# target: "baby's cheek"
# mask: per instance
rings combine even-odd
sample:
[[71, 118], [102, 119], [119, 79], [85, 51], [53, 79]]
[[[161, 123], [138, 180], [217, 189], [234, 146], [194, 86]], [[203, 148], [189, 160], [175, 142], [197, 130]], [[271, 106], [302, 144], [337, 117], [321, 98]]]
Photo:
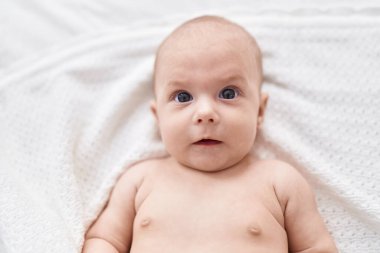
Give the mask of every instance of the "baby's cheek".
[[256, 121], [257, 121], [254, 117], [247, 113], [248, 114], [242, 114], [236, 117], [234, 121], [236, 123], [234, 124], [236, 129], [239, 129], [245, 133], [248, 133], [255, 129]]
[[234, 128], [235, 129], [230, 132], [233, 132], [235, 136], [234, 136], [241, 144], [245, 146], [249, 146], [253, 144], [256, 134], [256, 127], [255, 120], [246, 118], [245, 120], [239, 120]]
[[163, 126], [162, 124], [161, 135], [162, 139], [165, 145], [168, 149], [171, 149], [176, 146], [177, 146], [184, 141], [182, 140], [186, 134], [186, 131], [177, 123], [176, 125], [175, 123], [168, 120]]

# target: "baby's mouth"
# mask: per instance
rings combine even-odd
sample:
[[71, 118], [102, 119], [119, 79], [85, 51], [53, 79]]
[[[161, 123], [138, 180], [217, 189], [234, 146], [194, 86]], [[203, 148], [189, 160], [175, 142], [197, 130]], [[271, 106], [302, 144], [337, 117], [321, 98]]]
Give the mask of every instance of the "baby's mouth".
[[198, 141], [193, 144], [200, 145], [207, 145], [205, 146], [216, 145], [222, 143], [221, 141], [210, 139], [202, 139]]

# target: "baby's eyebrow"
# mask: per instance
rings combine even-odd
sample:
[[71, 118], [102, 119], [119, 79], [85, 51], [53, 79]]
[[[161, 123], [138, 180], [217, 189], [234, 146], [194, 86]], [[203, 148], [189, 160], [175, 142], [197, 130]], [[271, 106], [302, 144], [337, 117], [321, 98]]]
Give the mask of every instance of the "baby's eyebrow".
[[[227, 75], [225, 76], [219, 77], [215, 79], [215, 83], [223, 84], [246, 83], [247, 83], [247, 79], [240, 75]], [[170, 89], [181, 88], [186, 88], [191, 82], [188, 80], [182, 79], [184, 80], [171, 80], [166, 83], [166, 87]]]
[[180, 80], [175, 80], [173, 81], [169, 81], [166, 86], [169, 88], [182, 87], [186, 85], [189, 82], [184, 80], [178, 81]]
[[245, 82], [246, 80], [247, 79], [239, 75], [232, 75], [234, 76], [229, 76], [220, 78], [219, 82], [220, 81], [224, 83], [237, 82]]

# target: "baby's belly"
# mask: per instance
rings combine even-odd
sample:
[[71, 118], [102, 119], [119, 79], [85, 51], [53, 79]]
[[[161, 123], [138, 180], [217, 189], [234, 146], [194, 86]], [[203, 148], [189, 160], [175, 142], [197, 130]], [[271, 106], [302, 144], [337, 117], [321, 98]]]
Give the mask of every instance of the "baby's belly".
[[230, 238], [228, 240], [220, 241], [211, 240], [209, 243], [205, 243], [201, 244], [197, 242], [190, 239], [184, 244], [179, 244], [175, 237], [171, 239], [167, 238], [161, 241], [151, 240], [152, 238], [139, 242], [136, 242], [132, 247], [130, 253], [179, 253], [177, 252], [186, 253], [288, 253], [287, 247], [281, 246], [278, 242], [274, 241], [269, 244], [260, 243], [258, 242], [254, 244], [237, 240]]
[[[268, 241], [268, 238], [260, 238], [252, 239], [234, 236], [224, 237], [206, 235], [201, 241], [199, 238], [186, 238], [180, 235], [167, 237], [157, 233], [156, 236], [152, 235], [140, 235], [138, 240], [134, 240], [130, 253], [179, 253], [177, 252], [186, 253], [245, 253], [287, 253], [288, 251], [286, 239], [282, 236], [272, 236], [273, 240]], [[205, 234], [200, 233], [200, 236]]]

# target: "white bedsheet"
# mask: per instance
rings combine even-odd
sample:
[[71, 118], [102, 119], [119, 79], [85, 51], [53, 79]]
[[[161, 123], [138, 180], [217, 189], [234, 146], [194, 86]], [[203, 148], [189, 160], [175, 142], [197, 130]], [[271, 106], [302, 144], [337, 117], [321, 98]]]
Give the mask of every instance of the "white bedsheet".
[[106, 1], [58, 1], [52, 5], [42, 0], [1, 2], [0, 16], [0, 154], [0, 252], [80, 252], [84, 232], [102, 208], [118, 176], [132, 163], [145, 158], [166, 155], [157, 134], [148, 108], [151, 97], [151, 76], [154, 53], [161, 40], [175, 27], [185, 20], [196, 15], [208, 13], [223, 15], [241, 24], [256, 36], [264, 54], [265, 83], [263, 89], [271, 94], [263, 130], [258, 137], [255, 153], [261, 157], [277, 157], [294, 165], [303, 173], [315, 190], [320, 211], [341, 252], [359, 252], [378, 253], [380, 249], [380, 113], [380, 5], [373, 1], [363, 1], [354, 5], [352, 1], [325, 1], [323, 7], [310, 1], [277, 2], [240, 0], [230, 4], [226, 1], [192, 1], [182, 3], [166, 0], [158, 7], [146, 9], [154, 1], [125, 2], [120, 0]]

